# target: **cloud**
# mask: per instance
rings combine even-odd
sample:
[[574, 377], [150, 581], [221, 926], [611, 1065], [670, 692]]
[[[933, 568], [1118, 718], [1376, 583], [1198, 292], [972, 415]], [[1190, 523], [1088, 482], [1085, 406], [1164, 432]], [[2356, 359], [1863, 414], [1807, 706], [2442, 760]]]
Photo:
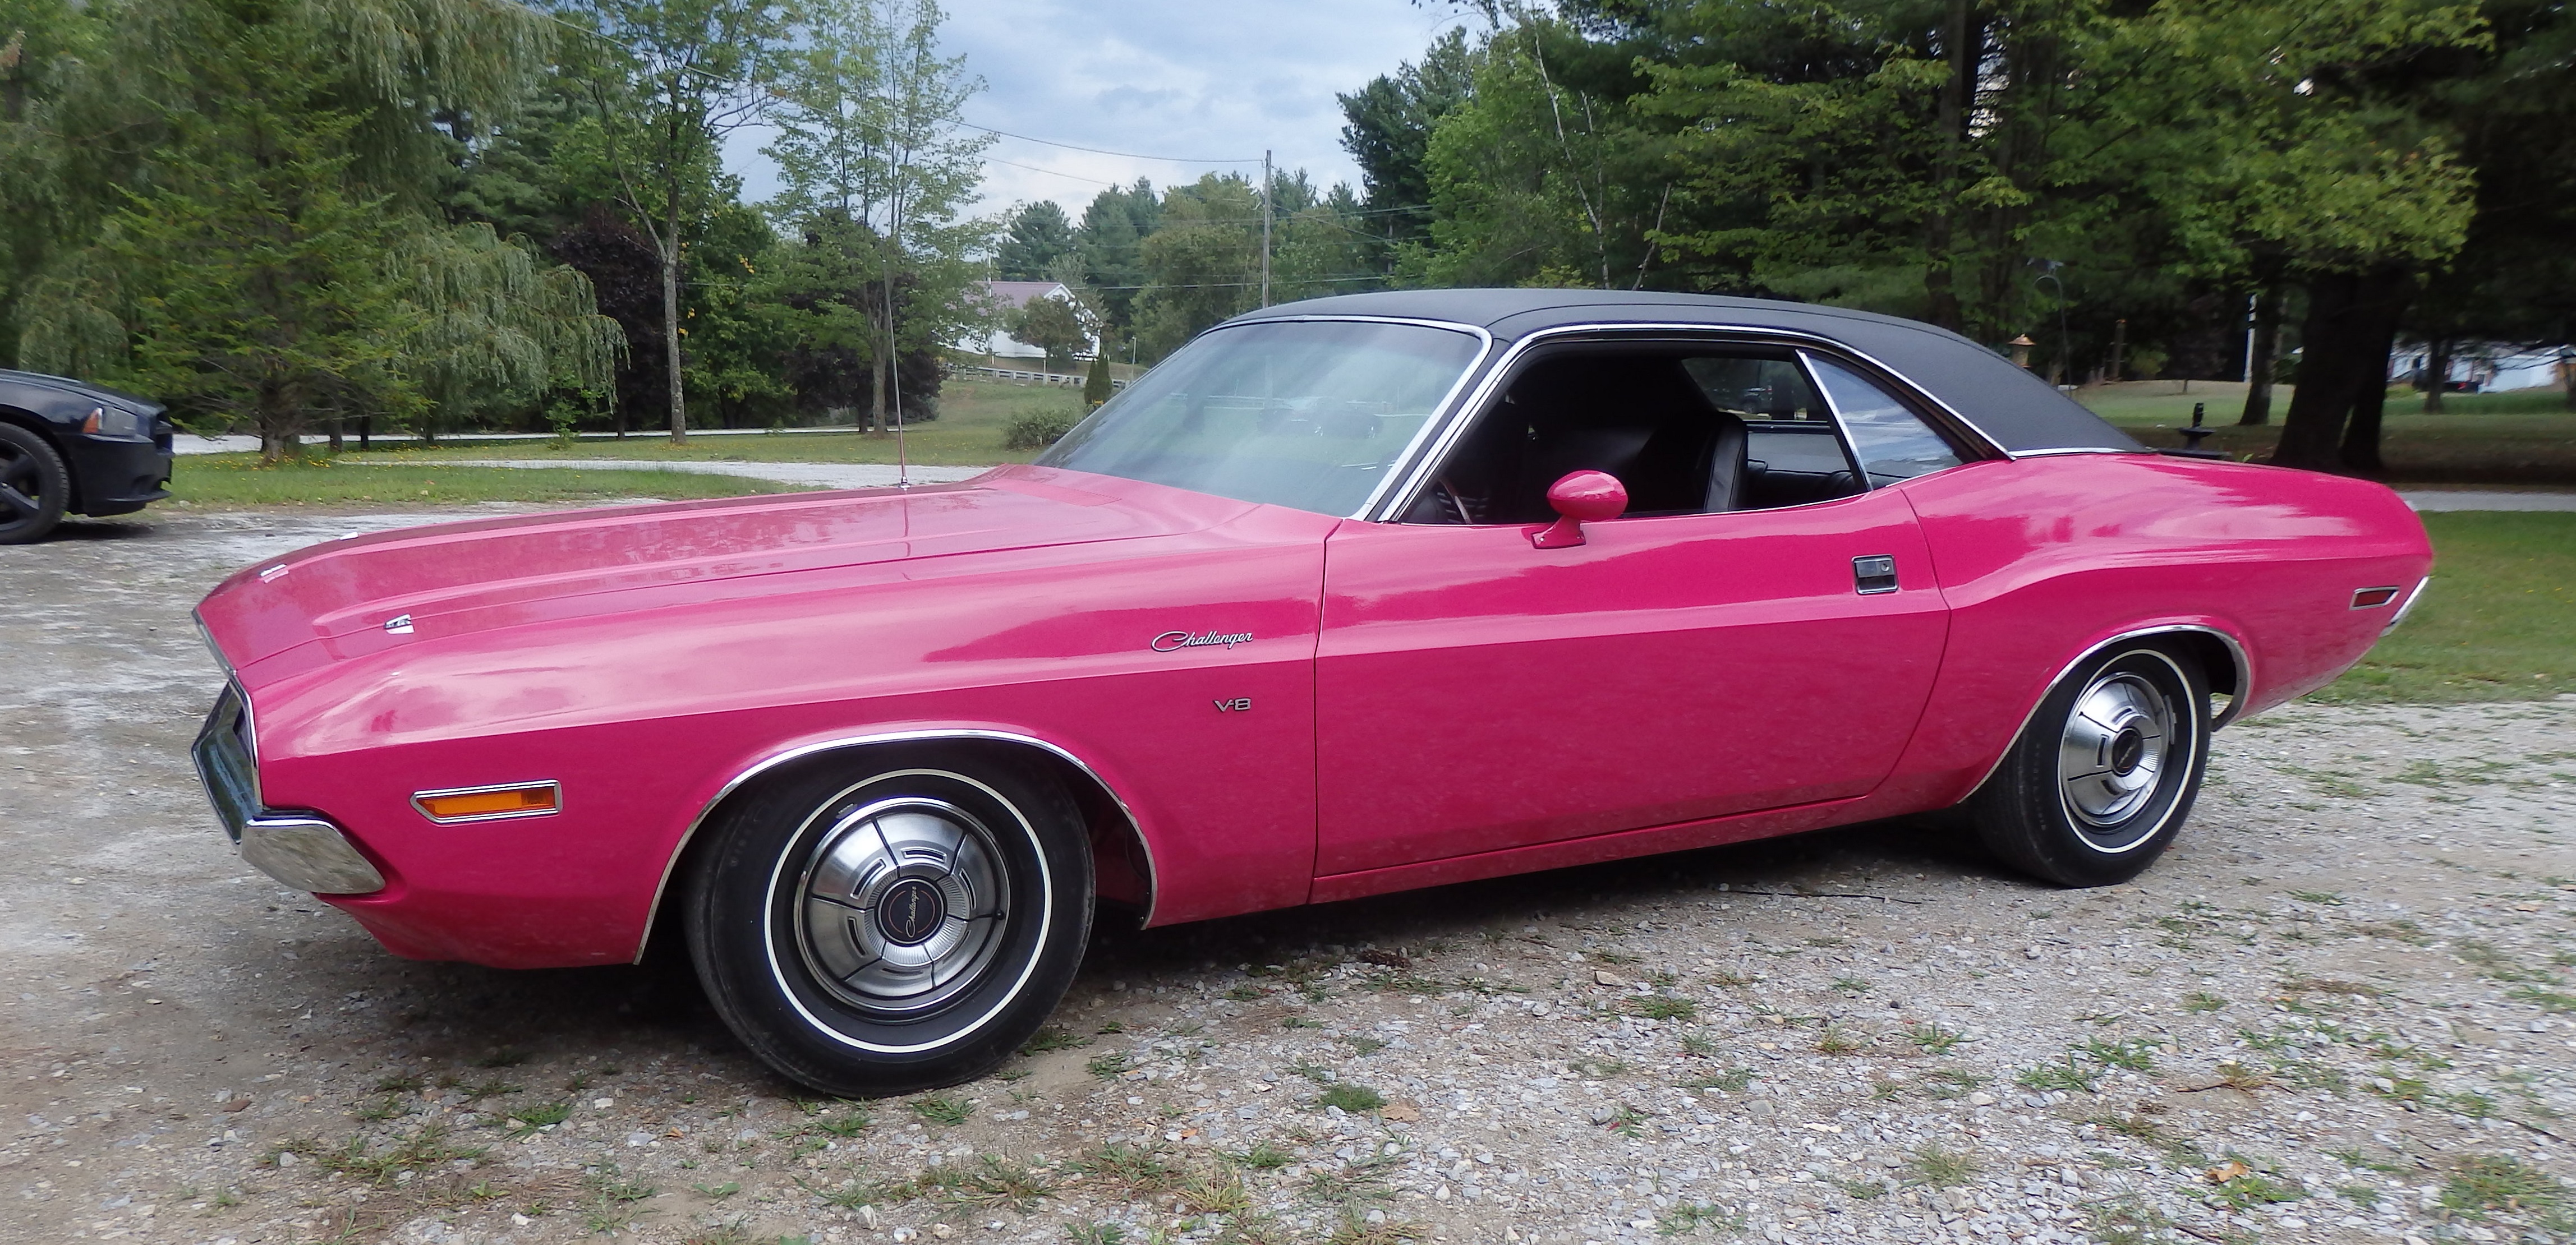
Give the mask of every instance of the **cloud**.
[[[966, 106], [967, 120], [998, 130], [1108, 151], [1186, 158], [1180, 162], [1083, 152], [1012, 138], [999, 139], [987, 154], [986, 210], [1041, 197], [1055, 199], [1075, 215], [1102, 187], [1146, 176], [1159, 186], [1216, 171], [1256, 172], [1265, 148], [1283, 169], [1305, 168], [1318, 186], [1358, 181], [1358, 171], [1338, 143], [1343, 120], [1336, 97], [1418, 56], [1440, 32], [1463, 21], [1461, 8], [1441, 0], [1243, 0], [1225, 5], [1164, 0], [953, 0], [942, 40], [988, 87]], [[764, 137], [746, 133], [730, 145], [728, 163], [745, 176], [748, 197], [773, 193], [776, 174], [756, 152]]]

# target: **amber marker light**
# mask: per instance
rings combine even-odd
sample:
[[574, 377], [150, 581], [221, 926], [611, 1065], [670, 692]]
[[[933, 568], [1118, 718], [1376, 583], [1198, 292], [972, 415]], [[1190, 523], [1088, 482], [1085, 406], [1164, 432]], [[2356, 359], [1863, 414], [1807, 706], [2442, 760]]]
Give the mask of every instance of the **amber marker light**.
[[558, 781], [539, 782], [416, 792], [412, 798], [414, 807], [432, 822], [443, 824], [555, 815], [561, 808], [561, 790]]

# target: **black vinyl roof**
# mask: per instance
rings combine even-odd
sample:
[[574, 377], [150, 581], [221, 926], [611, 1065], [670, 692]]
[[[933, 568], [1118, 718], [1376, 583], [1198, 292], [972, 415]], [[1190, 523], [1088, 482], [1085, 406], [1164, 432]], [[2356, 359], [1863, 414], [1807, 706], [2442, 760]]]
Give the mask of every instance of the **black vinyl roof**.
[[1876, 361], [1949, 407], [2009, 453], [2067, 450], [2142, 451], [2140, 444], [2029, 372], [1984, 346], [1932, 325], [1862, 311], [1781, 301], [1670, 293], [1551, 289], [1437, 289], [1352, 294], [1282, 304], [1239, 316], [1229, 323], [1312, 315], [1368, 315], [1449, 322], [1482, 327], [1504, 344], [1533, 332], [1578, 325], [1683, 324], [1795, 331], [1821, 337]]

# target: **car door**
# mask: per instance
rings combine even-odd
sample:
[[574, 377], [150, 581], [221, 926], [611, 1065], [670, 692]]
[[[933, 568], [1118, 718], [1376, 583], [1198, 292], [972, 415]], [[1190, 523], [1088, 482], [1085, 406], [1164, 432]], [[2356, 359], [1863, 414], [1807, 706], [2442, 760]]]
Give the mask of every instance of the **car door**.
[[[1922, 711], [1945, 637], [1946, 615], [1914, 516], [1900, 492], [1871, 491], [1775, 508], [1653, 514], [1588, 524], [1582, 546], [1537, 549], [1531, 522], [1348, 522], [1328, 539], [1317, 673], [1320, 877], [1861, 795], [1890, 771]], [[1674, 464], [1652, 461], [1675, 421], [1635, 436], [1595, 426], [1557, 438], [1567, 444], [1618, 446], [1627, 479], [1676, 478]], [[1618, 373], [1597, 366], [1570, 390], [1594, 407], [1657, 401], [1604, 383]], [[1525, 438], [1517, 423], [1487, 439], [1528, 460], [1545, 437], [1535, 422]], [[1516, 379], [1500, 387], [1494, 416], [1530, 387]], [[1799, 437], [1832, 432], [1801, 407]], [[1686, 437], [1665, 449], [1704, 453]], [[1547, 460], [1547, 473], [1582, 457]]]

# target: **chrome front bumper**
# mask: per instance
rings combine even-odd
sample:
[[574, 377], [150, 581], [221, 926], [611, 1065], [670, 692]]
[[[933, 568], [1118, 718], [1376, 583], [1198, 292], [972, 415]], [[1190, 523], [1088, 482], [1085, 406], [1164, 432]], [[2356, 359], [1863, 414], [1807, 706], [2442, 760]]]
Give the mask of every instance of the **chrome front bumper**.
[[245, 861], [285, 885], [316, 894], [365, 894], [384, 889], [385, 879], [338, 827], [317, 815], [267, 810], [260, 804], [254, 750], [246, 702], [238, 688], [228, 685], [213, 707], [191, 750], [194, 763], [219, 821]]

